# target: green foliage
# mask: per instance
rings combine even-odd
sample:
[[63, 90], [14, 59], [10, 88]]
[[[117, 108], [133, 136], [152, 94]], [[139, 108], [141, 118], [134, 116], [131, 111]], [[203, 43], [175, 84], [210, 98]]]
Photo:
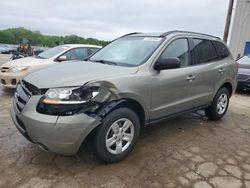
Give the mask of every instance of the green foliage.
[[20, 42], [24, 39], [28, 39], [31, 43], [31, 45], [47, 47], [53, 47], [60, 44], [86, 44], [99, 45], [103, 46], [107, 44], [109, 42], [91, 38], [84, 38], [76, 35], [62, 36], [56, 36], [44, 35], [42, 34], [38, 31], [31, 31], [26, 29], [22, 27], [18, 28], [12, 28], [4, 30], [0, 30], [0, 43], [13, 44], [20, 44]]

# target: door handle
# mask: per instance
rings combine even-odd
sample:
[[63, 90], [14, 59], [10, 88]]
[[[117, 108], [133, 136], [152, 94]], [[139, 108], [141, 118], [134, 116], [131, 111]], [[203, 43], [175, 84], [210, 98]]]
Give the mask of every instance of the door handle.
[[220, 68], [219, 71], [219, 73], [223, 74], [225, 72], [225, 68]]
[[186, 80], [190, 82], [193, 82], [191, 81], [195, 80], [196, 77], [194, 75], [190, 75], [188, 76], [187, 76]]

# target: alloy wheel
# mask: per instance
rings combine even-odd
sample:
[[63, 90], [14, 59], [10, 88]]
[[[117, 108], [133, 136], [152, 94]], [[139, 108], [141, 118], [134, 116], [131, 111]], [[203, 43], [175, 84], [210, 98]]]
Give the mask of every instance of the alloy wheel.
[[132, 122], [128, 119], [126, 118], [122, 118], [120, 119], [119, 119], [112, 124], [107, 132], [105, 142], [106, 147], [109, 152], [113, 154], [120, 154], [126, 150], [130, 145], [131, 144], [134, 137], [134, 126]]
[[222, 93], [219, 98], [217, 104], [217, 112], [220, 116], [221, 115], [226, 111], [228, 103], [228, 97], [226, 93]]

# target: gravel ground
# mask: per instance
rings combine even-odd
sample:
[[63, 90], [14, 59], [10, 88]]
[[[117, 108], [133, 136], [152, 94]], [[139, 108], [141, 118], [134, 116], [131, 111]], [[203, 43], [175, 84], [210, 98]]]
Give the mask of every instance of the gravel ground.
[[[128, 158], [116, 164], [106, 165], [100, 164], [89, 150], [84, 147], [77, 156], [70, 157], [66, 157], [44, 152], [35, 145], [29, 142], [18, 133], [11, 120], [9, 114], [11, 99], [14, 91], [0, 87], [0, 187], [57, 187], [61, 188], [68, 187], [166, 187], [193, 187], [208, 188], [212, 187], [231, 188], [250, 187], [250, 93], [245, 93], [237, 94], [232, 97], [228, 112], [222, 120], [216, 122], [208, 121], [202, 112], [193, 113], [149, 127], [144, 130], [134, 151], [130, 154]], [[0, 61], [5, 61], [7, 56], [0, 55]]]

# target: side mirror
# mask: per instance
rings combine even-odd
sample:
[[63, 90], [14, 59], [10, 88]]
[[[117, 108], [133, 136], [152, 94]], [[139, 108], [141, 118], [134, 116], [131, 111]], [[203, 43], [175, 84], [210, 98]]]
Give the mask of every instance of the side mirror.
[[156, 70], [160, 70], [158, 71], [162, 70], [171, 69], [180, 68], [181, 63], [179, 58], [163, 58], [165, 59], [160, 59], [155, 63], [154, 68]]
[[67, 61], [67, 57], [64, 55], [63, 55], [59, 57], [58, 58], [57, 60], [61, 62], [62, 61]]

